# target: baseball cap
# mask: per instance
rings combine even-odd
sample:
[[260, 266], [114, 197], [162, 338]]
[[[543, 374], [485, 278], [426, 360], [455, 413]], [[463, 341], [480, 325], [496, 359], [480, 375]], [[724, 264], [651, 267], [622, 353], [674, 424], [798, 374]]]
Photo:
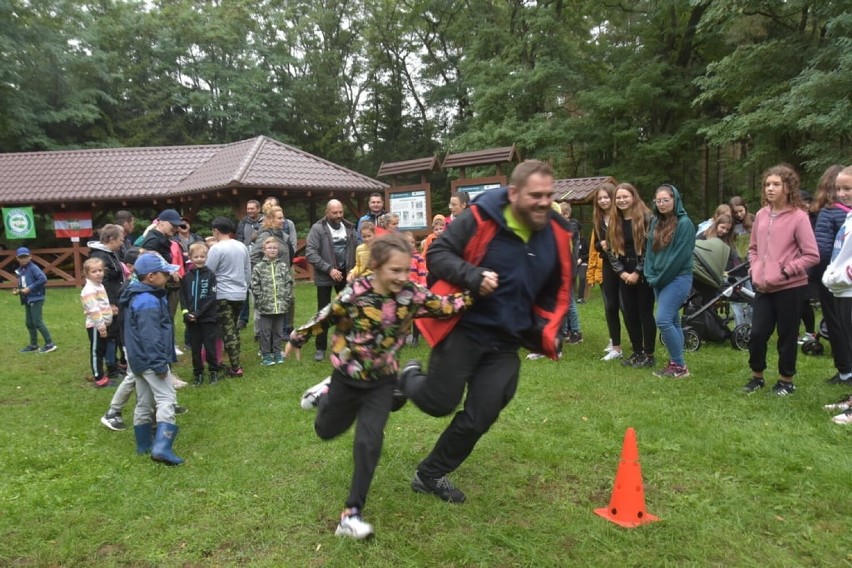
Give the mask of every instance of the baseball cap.
[[16, 254], [17, 257], [28, 256], [30, 256], [30, 249], [26, 247], [21, 247], [17, 249]]
[[134, 265], [134, 269], [138, 276], [143, 276], [151, 273], [160, 272], [172, 273], [179, 270], [178, 266], [167, 263], [158, 253], [147, 252], [138, 256]]
[[180, 226], [184, 224], [180, 216], [176, 210], [172, 209], [168, 209], [161, 211], [157, 218], [160, 221], [170, 222], [169, 223], [175, 226]]

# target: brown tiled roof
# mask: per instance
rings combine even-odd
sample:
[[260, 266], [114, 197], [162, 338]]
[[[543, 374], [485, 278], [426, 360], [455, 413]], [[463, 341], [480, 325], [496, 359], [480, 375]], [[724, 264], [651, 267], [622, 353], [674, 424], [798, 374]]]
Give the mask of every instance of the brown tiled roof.
[[382, 177], [435, 171], [440, 168], [437, 157], [433, 156], [431, 157], [388, 163], [382, 163], [378, 171], [377, 176]]
[[478, 151], [450, 154], [446, 156], [442, 165], [443, 169], [480, 165], [488, 165], [499, 164], [516, 161], [520, 161], [520, 156], [514, 145], [508, 147], [496, 148]]
[[615, 183], [615, 179], [608, 176], [603, 176], [599, 177], [576, 178], [560, 179], [555, 181], [555, 200], [560, 202], [565, 201], [572, 203], [586, 203], [592, 201], [595, 192], [603, 183], [608, 182]]
[[386, 184], [267, 137], [259, 137], [230, 144], [140, 148], [124, 148], [0, 154], [0, 203], [9, 204], [85, 201], [134, 200], [177, 196], [225, 188], [258, 187], [296, 191], [312, 190], [370, 192], [385, 189]]

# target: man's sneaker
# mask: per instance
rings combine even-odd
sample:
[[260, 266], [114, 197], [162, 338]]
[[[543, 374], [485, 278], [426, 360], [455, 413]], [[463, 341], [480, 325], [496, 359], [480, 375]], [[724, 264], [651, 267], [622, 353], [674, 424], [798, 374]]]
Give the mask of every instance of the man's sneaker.
[[742, 389], [743, 392], [748, 393], [752, 393], [759, 389], [764, 388], [766, 382], [761, 378], [753, 377]]
[[792, 394], [796, 391], [795, 385], [791, 382], [784, 381], [778, 380], [771, 390], [771, 394], [778, 396], [787, 396]]
[[843, 411], [847, 410], [852, 407], [852, 394], [847, 394], [836, 402], [831, 404], [824, 405], [824, 409], [829, 410], [834, 410]]
[[120, 413], [112, 413], [108, 412], [100, 418], [100, 422], [106, 427], [111, 430], [116, 431], [122, 431], [126, 429], [124, 422]]
[[231, 377], [237, 378], [242, 377], [244, 375], [242, 367], [237, 367], [235, 368], [228, 368], [226, 372], [226, 376]]
[[637, 367], [638, 363], [644, 360], [644, 354], [638, 352], [634, 352], [627, 358], [622, 361], [622, 365], [627, 366], [633, 367]]
[[578, 344], [583, 342], [583, 338], [581, 332], [571, 332], [567, 338], [566, 343], [571, 344]]
[[313, 358], [314, 361], [319, 362], [323, 361], [325, 353], [325, 351], [323, 350], [317, 350]]
[[173, 407], [174, 414], [176, 415], [180, 415], [184, 414], [188, 412], [188, 408], [177, 404], [176, 403]]
[[355, 508], [350, 508], [348, 515], [345, 510], [335, 531], [335, 536], [342, 536], [360, 540], [373, 536], [374, 532], [373, 526], [362, 519], [360, 511]]
[[848, 385], [852, 384], [852, 379], [845, 380], [841, 377], [839, 373], [837, 373], [825, 382], [828, 384], [833, 385]]
[[264, 366], [271, 366], [275, 364], [275, 362], [272, 356], [270, 355], [265, 355], [262, 357], [261, 364]]
[[527, 360], [536, 360], [540, 359], [545, 358], [545, 355], [538, 353], [529, 353], [526, 357]]
[[411, 484], [413, 491], [421, 493], [432, 494], [449, 503], [462, 503], [466, 500], [464, 493], [452, 485], [448, 478], [445, 476], [435, 479], [421, 475], [419, 471], [416, 471]]
[[617, 359], [623, 358], [623, 352], [612, 349], [605, 355], [601, 359], [601, 361], [611, 361]]
[[24, 353], [39, 352], [40, 350], [38, 346], [36, 345], [28, 345], [20, 350], [20, 353]]
[[54, 343], [50, 343], [37, 350], [40, 353], [49, 353], [54, 351], [57, 350], [57, 345]]
[[848, 409], [840, 414], [833, 417], [832, 420], [833, 423], [844, 425], [852, 424], [852, 409]]
[[666, 367], [653, 373], [656, 376], [662, 378], [670, 378], [672, 379], [685, 378], [689, 376], [689, 372], [687, 367], [678, 365], [671, 361]]
[[307, 410], [311, 410], [317, 407], [318, 403], [320, 397], [328, 392], [331, 379], [330, 375], [319, 383], [308, 389], [302, 395], [300, 404], [302, 409]]
[[100, 388], [113, 387], [117, 386], [115, 382], [110, 379], [106, 375], [99, 380], [95, 381], [94, 384], [95, 388]]
[[798, 343], [799, 345], [803, 344], [808, 341], [815, 341], [815, 335], [811, 333], [805, 333], [798, 339]]

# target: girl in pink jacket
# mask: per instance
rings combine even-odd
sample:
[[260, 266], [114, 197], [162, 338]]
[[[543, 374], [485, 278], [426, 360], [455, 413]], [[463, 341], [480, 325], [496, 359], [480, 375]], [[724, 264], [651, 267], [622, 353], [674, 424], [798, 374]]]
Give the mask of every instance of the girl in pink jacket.
[[752, 328], [749, 344], [749, 363], [753, 376], [743, 389], [745, 393], [751, 393], [765, 386], [764, 377], [768, 340], [777, 327], [777, 343], [779, 379], [772, 389], [772, 393], [779, 396], [791, 395], [795, 390], [793, 380], [796, 370], [798, 329], [802, 304], [808, 281], [807, 269], [819, 263], [819, 252], [807, 213], [800, 208], [799, 177], [789, 165], [778, 165], [767, 170], [763, 177], [763, 207], [756, 214], [751, 234], [748, 253], [752, 283], [757, 293], [754, 300]]

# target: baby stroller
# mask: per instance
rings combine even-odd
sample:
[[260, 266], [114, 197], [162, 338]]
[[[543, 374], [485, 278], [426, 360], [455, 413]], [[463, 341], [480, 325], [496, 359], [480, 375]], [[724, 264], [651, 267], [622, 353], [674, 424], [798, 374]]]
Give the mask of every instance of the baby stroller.
[[732, 332], [728, 323], [733, 319], [729, 310], [729, 301], [751, 303], [755, 293], [748, 289], [747, 284], [750, 280], [748, 263], [741, 264], [726, 273], [725, 269], [730, 253], [730, 248], [719, 239], [697, 240], [693, 254], [693, 292], [684, 304], [684, 312], [681, 320], [684, 336], [684, 351], [698, 351], [703, 341], [721, 343], [729, 340], [734, 348], [741, 350], [747, 350], [752, 324], [746, 323], [736, 326]]
[[824, 318], [820, 320], [820, 321], [813, 339], [809, 339], [803, 342], [801, 346], [801, 351], [806, 355], [820, 356], [824, 354], [825, 349], [820, 340], [825, 339], [830, 341], [827, 324]]

